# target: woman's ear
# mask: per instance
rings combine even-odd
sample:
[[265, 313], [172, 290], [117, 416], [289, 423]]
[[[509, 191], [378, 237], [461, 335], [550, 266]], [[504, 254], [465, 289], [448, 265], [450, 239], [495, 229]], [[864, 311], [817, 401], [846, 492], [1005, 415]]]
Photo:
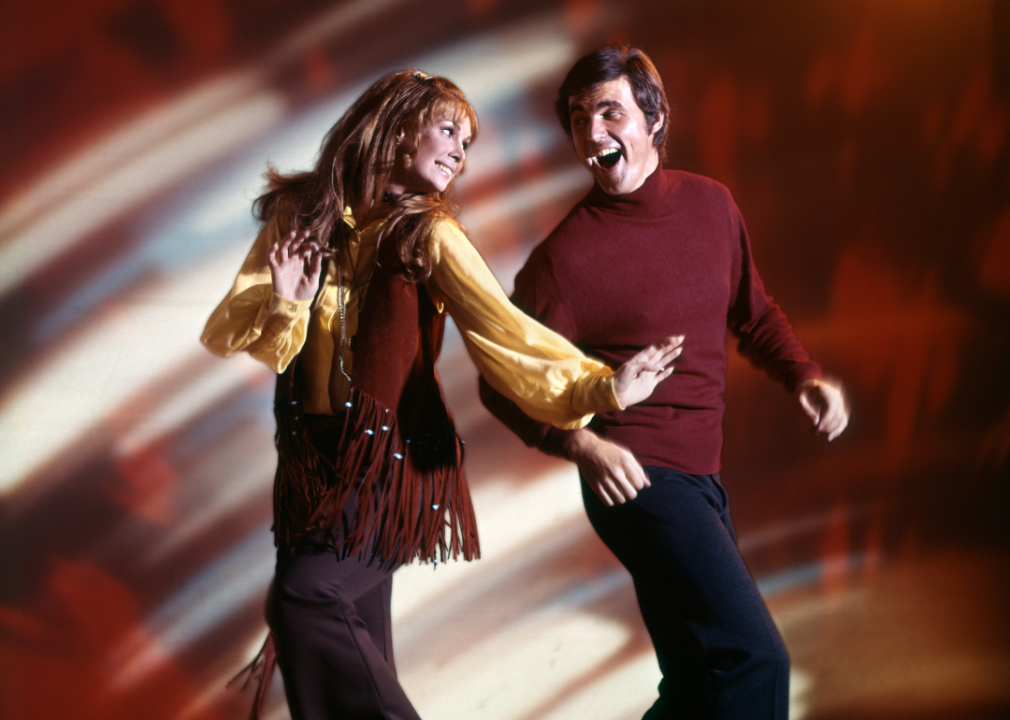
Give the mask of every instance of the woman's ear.
[[398, 154], [405, 154], [411, 157], [416, 151], [415, 144], [411, 135], [406, 128], [400, 127], [396, 133]]

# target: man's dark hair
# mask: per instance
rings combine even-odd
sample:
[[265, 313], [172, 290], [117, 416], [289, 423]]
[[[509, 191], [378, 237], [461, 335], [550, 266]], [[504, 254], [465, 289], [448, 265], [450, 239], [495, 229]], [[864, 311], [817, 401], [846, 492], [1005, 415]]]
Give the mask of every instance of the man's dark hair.
[[634, 99], [645, 116], [649, 128], [653, 125], [659, 115], [663, 116], [662, 125], [654, 135], [654, 146], [659, 148], [661, 160], [665, 160], [665, 139], [669, 116], [669, 106], [662, 81], [652, 61], [642, 50], [621, 44], [612, 44], [600, 48], [578, 60], [569, 72], [559, 89], [555, 105], [556, 113], [564, 130], [571, 140], [572, 135], [569, 102], [571, 97], [583, 93], [597, 85], [626, 76], [629, 82]]

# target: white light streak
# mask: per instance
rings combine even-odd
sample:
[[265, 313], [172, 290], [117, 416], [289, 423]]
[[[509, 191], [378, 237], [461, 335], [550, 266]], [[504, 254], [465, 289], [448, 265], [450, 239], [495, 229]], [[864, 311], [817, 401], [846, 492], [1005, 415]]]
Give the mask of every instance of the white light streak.
[[256, 598], [264, 596], [273, 573], [272, 564], [263, 560], [272, 554], [271, 536], [265, 527], [250, 534], [247, 539], [191, 580], [151, 614], [133, 636], [125, 641], [109, 658], [110, 665], [117, 669], [110, 684], [118, 690], [124, 690], [141, 681], [169, 658], [206, 633], [222, 620]]
[[160, 438], [182, 427], [192, 418], [201, 414], [221, 397], [234, 391], [255, 378], [274, 375], [267, 367], [250, 359], [247, 355], [233, 361], [216, 363], [211, 369], [173, 394], [154, 413], [131, 426], [125, 435], [118, 440], [114, 448], [114, 453], [119, 456], [126, 456], [136, 452]]
[[[44, 265], [113, 218], [247, 143], [275, 125], [285, 114], [285, 103], [278, 94], [262, 92], [221, 107], [208, 103], [208, 117], [192, 126], [175, 129], [170, 135], [158, 138], [145, 147], [134, 148], [134, 140], [120, 144], [117, 138], [109, 143], [114, 146], [75, 162], [66, 176], [60, 175], [48, 180], [38, 194], [3, 210], [0, 222], [4, 236], [13, 235], [0, 250], [0, 294], [5, 293], [27, 276], [39, 271]], [[127, 132], [128, 136], [157, 136], [158, 132], [145, 128]], [[151, 121], [161, 131], [162, 121], [156, 119]], [[41, 200], [49, 201], [44, 210], [39, 205]], [[87, 168], [94, 174], [86, 178]]]
[[512, 188], [484, 202], [471, 204], [464, 213], [468, 228], [477, 238], [483, 229], [491, 227], [508, 219], [542, 206], [552, 204], [581, 190], [588, 191], [592, 182], [588, 173], [581, 167], [571, 167], [541, 178]]
[[[482, 642], [469, 646], [447, 663], [416, 663], [400, 673], [401, 681], [421, 715], [425, 717], [456, 717], [478, 714], [486, 720], [524, 717], [532, 710], [551, 701], [558, 688], [591, 674], [603, 665], [630, 640], [631, 634], [627, 625], [586, 612], [536, 613], [503, 625], [499, 631]], [[465, 678], [466, 681], [446, 683], [443, 678]], [[551, 682], [542, 682], [549, 675]], [[592, 713], [578, 717], [593, 717]]]
[[[161, 302], [125, 303], [117, 311], [99, 320], [55, 356], [24, 373], [18, 385], [0, 406], [0, 431], [5, 451], [4, 463], [0, 463], [0, 497], [8, 493], [69, 446], [102, 424], [116, 409], [128, 407], [129, 400], [153, 382], [180, 367], [193, 364], [196, 354], [206, 352], [197, 341], [213, 303], [178, 302], [178, 298], [208, 297], [208, 287], [220, 287], [222, 278], [233, 276], [242, 256], [232, 251], [221, 253], [191, 272], [161, 283], [153, 283], [146, 291]], [[209, 393], [206, 402], [220, 396], [230, 386]]]
[[545, 80], [553, 80], [566, 71], [576, 58], [579, 48], [571, 36], [561, 13], [550, 13], [485, 35], [473, 37], [441, 52], [419, 58], [418, 66], [430, 73], [447, 76], [461, 88], [471, 103], [479, 110], [483, 106], [491, 106], [505, 98], [523, 95], [529, 87]]
[[461, 590], [469, 594], [478, 595], [498, 580], [492, 572], [498, 562], [507, 559], [522, 547], [535, 543], [541, 552], [556, 539], [550, 531], [583, 514], [578, 478], [574, 466], [564, 466], [532, 483], [519, 486], [504, 482], [486, 482], [472, 491], [480, 528], [482, 559], [477, 563], [453, 562], [435, 572], [431, 565], [412, 564], [398, 570], [392, 608], [394, 625], [405, 621], [413, 614], [443, 594], [458, 594]]

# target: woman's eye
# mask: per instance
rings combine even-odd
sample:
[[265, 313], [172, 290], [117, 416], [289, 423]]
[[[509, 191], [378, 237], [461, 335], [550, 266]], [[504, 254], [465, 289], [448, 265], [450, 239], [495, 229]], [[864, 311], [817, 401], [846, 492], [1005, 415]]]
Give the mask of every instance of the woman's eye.
[[454, 131], [452, 127], [445, 127], [441, 130], [449, 137], [451, 137], [454, 135]]

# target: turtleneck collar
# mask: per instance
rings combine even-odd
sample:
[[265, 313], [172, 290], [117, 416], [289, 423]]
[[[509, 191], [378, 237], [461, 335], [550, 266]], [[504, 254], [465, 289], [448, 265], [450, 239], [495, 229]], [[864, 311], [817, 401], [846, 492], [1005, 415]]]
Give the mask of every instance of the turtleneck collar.
[[593, 188], [586, 197], [586, 204], [619, 215], [637, 215], [650, 214], [658, 209], [661, 200], [668, 190], [671, 181], [663, 170], [661, 162], [656, 170], [649, 176], [639, 188], [627, 194], [615, 196], [610, 195], [601, 190], [598, 184], [594, 184]]

